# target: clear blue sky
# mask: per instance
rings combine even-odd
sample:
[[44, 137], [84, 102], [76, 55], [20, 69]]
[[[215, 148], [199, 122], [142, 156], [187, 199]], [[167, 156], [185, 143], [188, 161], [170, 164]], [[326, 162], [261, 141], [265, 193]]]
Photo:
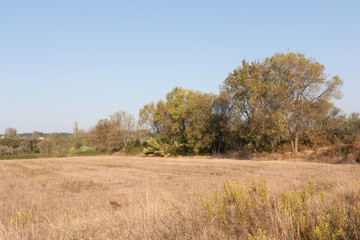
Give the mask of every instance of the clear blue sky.
[[0, 134], [7, 127], [15, 127], [20, 132], [31, 132], [35, 130], [44, 132], [63, 131], [71, 132], [75, 121], [79, 121], [79, 127], [86, 129], [119, 110], [124, 110], [138, 117], [138, 111], [144, 104], [161, 99], [175, 86], [216, 93], [226, 76], [245, 59], [250, 61], [271, 56], [277, 52], [301, 52], [325, 65], [327, 73], [340, 76], [345, 82], [343, 88], [344, 98], [336, 103], [345, 113], [360, 112], [360, 1], [114, 1], [71, 0], [51, 1], [14, 1], [0, 2]]

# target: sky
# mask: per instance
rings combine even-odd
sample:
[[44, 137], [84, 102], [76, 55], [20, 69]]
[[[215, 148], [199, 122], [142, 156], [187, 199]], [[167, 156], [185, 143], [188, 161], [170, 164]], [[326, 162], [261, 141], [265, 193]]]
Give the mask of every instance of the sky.
[[342, 90], [344, 97], [334, 103], [346, 113], [360, 112], [360, 1], [208, 1], [159, 1], [81, 0], [27, 1], [0, 1], [0, 134], [8, 127], [15, 127], [19, 133], [36, 131], [47, 132], [72, 132], [75, 121], [79, 122], [79, 128], [88, 129], [99, 121], [120, 110], [126, 111], [137, 118], [139, 110], [147, 103], [164, 99], [166, 94], [176, 86], [206, 92], [219, 93], [219, 87], [230, 72], [240, 65], [243, 59], [250, 61], [261, 60], [278, 52], [301, 52], [324, 65], [329, 76], [339, 75], [344, 82]]

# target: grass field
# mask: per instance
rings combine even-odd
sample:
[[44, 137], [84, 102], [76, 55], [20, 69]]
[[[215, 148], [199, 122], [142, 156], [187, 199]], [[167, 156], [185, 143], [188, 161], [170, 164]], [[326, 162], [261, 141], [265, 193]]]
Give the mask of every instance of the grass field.
[[[244, 239], [263, 239], [264, 235], [277, 239], [316, 238], [331, 236], [335, 239], [359, 239], [360, 226], [356, 222], [358, 216], [360, 221], [360, 164], [335, 165], [329, 164], [278, 161], [249, 161], [208, 158], [153, 158], [110, 156], [83, 157], [22, 160], [0, 160], [0, 239]], [[304, 218], [313, 223], [313, 229], [302, 228], [302, 218], [292, 214], [298, 210], [310, 212]], [[245, 210], [239, 215], [241, 203], [247, 203]], [[237, 201], [237, 196], [243, 197], [241, 201]], [[297, 226], [290, 221], [299, 221]], [[327, 211], [333, 208], [336, 213]], [[300, 207], [295, 208], [298, 200]]]

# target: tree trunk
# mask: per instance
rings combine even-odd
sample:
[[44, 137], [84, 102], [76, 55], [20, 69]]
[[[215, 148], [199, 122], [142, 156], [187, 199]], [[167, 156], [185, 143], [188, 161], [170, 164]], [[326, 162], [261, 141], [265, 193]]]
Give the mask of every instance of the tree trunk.
[[271, 141], [272, 153], [277, 153], [277, 147], [278, 145], [276, 140], [272, 140], [274, 141]]
[[298, 138], [299, 140], [298, 135], [300, 135], [296, 132], [294, 137], [292, 140], [291, 138], [292, 152], [298, 152]]
[[216, 154], [217, 153], [216, 150], [216, 142], [215, 141], [211, 144], [211, 148], [212, 154]]
[[257, 153], [257, 146], [255, 141], [253, 141], [252, 144], [253, 147], [252, 150], [254, 153]]
[[221, 145], [222, 141], [220, 141], [218, 145], [218, 151], [220, 154], [221, 150]]

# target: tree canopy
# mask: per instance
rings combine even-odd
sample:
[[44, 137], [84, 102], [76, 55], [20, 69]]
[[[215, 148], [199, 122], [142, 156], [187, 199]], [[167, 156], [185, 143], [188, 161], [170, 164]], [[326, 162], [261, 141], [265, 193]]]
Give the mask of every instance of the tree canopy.
[[279, 53], [261, 62], [258, 61], [250, 63], [244, 60], [241, 66], [234, 70], [226, 79], [223, 86], [223, 91], [230, 95], [234, 111], [244, 120], [245, 136], [253, 145], [255, 150], [261, 142], [269, 141], [275, 151], [277, 143], [282, 135], [288, 135], [294, 152], [298, 152], [298, 142], [300, 134], [309, 130], [315, 123], [320, 118], [326, 115], [332, 106], [331, 100], [335, 98], [341, 98], [340, 88], [343, 83], [337, 75], [331, 78], [324, 72], [325, 67], [311, 58], [307, 58], [301, 53]]

